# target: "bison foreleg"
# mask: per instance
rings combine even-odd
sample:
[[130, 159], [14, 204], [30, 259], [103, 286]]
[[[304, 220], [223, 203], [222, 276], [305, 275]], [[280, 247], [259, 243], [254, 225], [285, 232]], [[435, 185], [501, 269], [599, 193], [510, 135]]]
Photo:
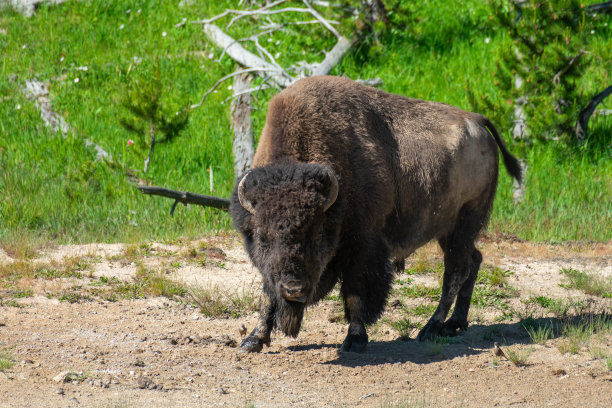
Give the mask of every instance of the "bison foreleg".
[[344, 271], [341, 291], [344, 299], [345, 315], [349, 325], [348, 333], [341, 347], [341, 351], [364, 352], [368, 341], [365, 325], [376, 322], [382, 313], [390, 290], [393, 277], [392, 266], [389, 260], [389, 250], [387, 244], [381, 240], [367, 248], [353, 248], [353, 256], [349, 258], [353, 260], [349, 268]]
[[271, 333], [273, 329], [276, 309], [276, 305], [264, 290], [261, 295], [260, 300], [260, 320], [258, 324], [248, 337], [245, 338], [241, 344], [239, 351], [248, 352], [258, 352], [262, 350], [264, 344], [269, 346], [270, 344]]

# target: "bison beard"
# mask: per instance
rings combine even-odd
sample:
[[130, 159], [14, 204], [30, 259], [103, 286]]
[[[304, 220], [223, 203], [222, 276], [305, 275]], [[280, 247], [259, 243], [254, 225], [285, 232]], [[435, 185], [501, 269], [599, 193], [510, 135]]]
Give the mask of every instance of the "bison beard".
[[[361, 85], [345, 78], [313, 77], [300, 80], [270, 100], [266, 121], [253, 162], [253, 170], [239, 179], [232, 194], [230, 209], [236, 228], [241, 232], [250, 258], [263, 277], [259, 324], [240, 346], [243, 351], [257, 352], [270, 343], [271, 332], [275, 328], [294, 338], [299, 332], [305, 308], [323, 298], [339, 282], [349, 328], [341, 349], [345, 351], [364, 351], [368, 340], [365, 324], [376, 322], [382, 312], [391, 288], [392, 268], [403, 269], [404, 261], [415, 249], [435, 239], [444, 252], [445, 268], [440, 302], [435, 312], [418, 336], [418, 340], [430, 340], [440, 335], [454, 335], [468, 327], [467, 317], [473, 290], [482, 258], [474, 243], [488, 220], [497, 186], [499, 151], [511, 176], [521, 183], [521, 164], [506, 149], [496, 129], [486, 117], [443, 104], [406, 98]], [[451, 318], [446, 319], [453, 302], [455, 307]]]
[[305, 305], [297, 302], [291, 302], [279, 297], [276, 298], [277, 308], [275, 315], [275, 326], [281, 330], [286, 335], [295, 338], [299, 333], [305, 309]]

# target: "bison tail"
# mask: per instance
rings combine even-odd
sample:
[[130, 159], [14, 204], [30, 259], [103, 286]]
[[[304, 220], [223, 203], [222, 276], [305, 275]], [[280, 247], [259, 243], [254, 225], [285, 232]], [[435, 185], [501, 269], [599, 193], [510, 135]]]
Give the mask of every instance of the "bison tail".
[[490, 120], [483, 116], [484, 121], [484, 125], [494, 138], [501, 152], [504, 165], [511, 176], [522, 186], [523, 180], [523, 176], [524, 168], [520, 161], [508, 151], [505, 145], [498, 132]]

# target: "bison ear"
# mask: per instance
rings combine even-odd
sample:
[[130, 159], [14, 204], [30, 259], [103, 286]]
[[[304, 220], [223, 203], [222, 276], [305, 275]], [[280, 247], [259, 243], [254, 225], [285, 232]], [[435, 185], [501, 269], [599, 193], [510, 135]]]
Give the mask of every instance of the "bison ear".
[[243, 208], [253, 215], [255, 215], [256, 212], [253, 205], [245, 196], [245, 188], [246, 181], [250, 173], [251, 172], [247, 172], [243, 177], [239, 184], [238, 189], [238, 195], [239, 201]]
[[323, 212], [327, 211], [335, 202], [337, 198], [339, 190], [339, 186], [338, 181], [336, 177], [331, 170], [327, 169], [326, 170], [330, 183], [330, 189], [327, 197], [325, 202], [323, 206]]

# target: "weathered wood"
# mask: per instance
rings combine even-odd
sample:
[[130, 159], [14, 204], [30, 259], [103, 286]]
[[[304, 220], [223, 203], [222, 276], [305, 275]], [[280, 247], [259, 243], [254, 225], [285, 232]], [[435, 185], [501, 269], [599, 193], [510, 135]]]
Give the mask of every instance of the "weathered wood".
[[[48, 97], [49, 93], [49, 84], [35, 80], [26, 80], [24, 91], [27, 98], [34, 100], [37, 107], [46, 126], [50, 127], [55, 132], [59, 132], [64, 136], [73, 129], [70, 126], [60, 115], [53, 111], [50, 101]], [[106, 160], [112, 162], [113, 160], [110, 154], [104, 150], [101, 146], [84, 137], [85, 146], [92, 147], [96, 150], [96, 161]]]
[[0, 9], [8, 5], [12, 7], [16, 11], [29, 18], [33, 15], [37, 7], [42, 3], [56, 4], [60, 4], [68, 0], [0, 0]]
[[243, 66], [252, 68], [259, 67], [262, 71], [255, 71], [264, 78], [268, 76], [281, 87], [286, 87], [293, 83], [294, 79], [286, 76], [280, 67], [275, 66], [252, 53], [240, 45], [236, 40], [225, 33], [217, 26], [213, 24], [204, 24], [204, 31], [209, 40], [222, 49], [235, 61]]
[[171, 213], [172, 214], [177, 203], [180, 202], [184, 204], [194, 204], [207, 207], [212, 207], [223, 210], [229, 210], [229, 200], [224, 198], [202, 195], [196, 193], [184, 192], [153, 186], [136, 186], [143, 194], [154, 195], [170, 198], [175, 200]]
[[325, 75], [329, 74], [335, 65], [337, 65], [342, 59], [346, 53], [351, 47], [353, 45], [353, 41], [346, 38], [347, 37], [340, 36], [336, 44], [329, 53], [327, 53], [324, 59], [312, 72], [312, 76]]
[[612, 93], [612, 86], [610, 86], [603, 91], [597, 94], [590, 102], [579, 114], [575, 129], [575, 136], [578, 140], [582, 140], [586, 137], [588, 130], [588, 121], [595, 111], [596, 107], [608, 96]]
[[234, 97], [231, 104], [232, 122], [232, 126], [234, 130], [234, 134], [233, 149], [235, 177], [237, 178], [251, 167], [254, 151], [254, 144], [253, 131], [251, 122], [252, 100], [252, 94], [244, 91], [250, 90], [251, 84], [251, 76], [247, 73], [243, 73], [234, 77], [234, 87], [233, 85]]

